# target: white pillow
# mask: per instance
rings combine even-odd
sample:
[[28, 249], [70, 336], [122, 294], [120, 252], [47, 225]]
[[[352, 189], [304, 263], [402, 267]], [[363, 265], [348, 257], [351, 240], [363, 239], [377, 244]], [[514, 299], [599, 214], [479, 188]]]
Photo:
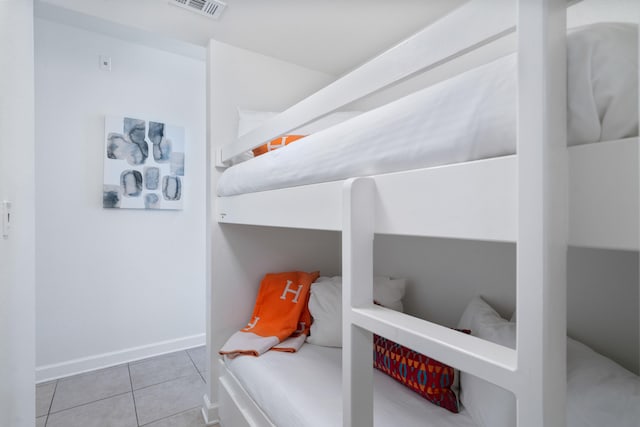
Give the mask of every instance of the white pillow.
[[568, 144], [613, 140], [638, 135], [638, 28], [635, 24], [623, 23], [597, 23], [570, 30], [567, 35], [568, 53], [567, 63], [568, 81]]
[[[312, 284], [310, 294], [308, 306], [313, 319], [307, 342], [318, 345], [334, 347], [342, 347], [342, 276], [320, 277]], [[374, 300], [383, 306], [399, 311], [403, 310], [402, 301], [405, 291], [406, 283], [405, 279], [393, 279], [375, 276], [373, 286], [373, 294]]]
[[580, 342], [567, 337], [567, 388], [568, 392], [567, 407], [567, 427], [637, 427], [640, 423], [640, 377], [625, 369], [611, 360], [599, 354]]
[[[627, 427], [637, 427], [640, 419], [640, 378], [619, 365], [571, 338], [567, 338], [567, 427], [600, 427], [604, 426]], [[516, 425], [516, 405], [514, 395], [506, 390], [461, 371], [461, 400], [478, 426], [497, 427], [511, 427]], [[458, 327], [472, 330], [472, 335], [515, 349], [516, 333], [516, 324], [501, 318], [495, 310], [479, 297], [475, 297], [468, 305], [460, 320]]]
[[[460, 379], [461, 401], [479, 427], [512, 427], [516, 425], [516, 403], [515, 396], [511, 392], [468, 373], [461, 371]], [[515, 324], [504, 319], [480, 297], [476, 296], [471, 301], [466, 308], [458, 324], [458, 329], [470, 329], [472, 335], [511, 348], [515, 348], [516, 336]]]
[[[346, 112], [334, 112], [315, 121], [289, 132], [290, 135], [309, 135], [338, 124], [362, 113], [358, 111], [348, 111]], [[261, 125], [266, 121], [280, 114], [275, 112], [249, 110], [238, 108], [238, 137], [242, 136]], [[253, 151], [249, 150], [230, 159], [229, 164], [234, 165], [245, 161], [254, 157]]]
[[373, 287], [373, 297], [375, 302], [387, 308], [397, 311], [403, 312], [403, 306], [402, 299], [405, 295], [406, 283], [406, 279], [392, 279], [388, 277], [378, 276], [374, 276]]
[[313, 320], [310, 329], [310, 334], [305, 341], [313, 344], [332, 347], [342, 347], [342, 303], [341, 280], [333, 280], [337, 278], [323, 277], [319, 277], [311, 286], [309, 301], [308, 306]]

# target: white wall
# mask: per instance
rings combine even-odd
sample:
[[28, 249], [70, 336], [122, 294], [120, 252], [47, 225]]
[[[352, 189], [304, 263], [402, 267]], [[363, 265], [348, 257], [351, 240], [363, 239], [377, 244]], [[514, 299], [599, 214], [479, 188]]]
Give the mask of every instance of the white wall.
[[640, 334], [640, 325], [638, 321], [640, 312], [640, 290], [638, 272], [638, 251], [618, 251], [569, 247], [567, 265], [568, 272], [567, 285], [567, 329], [570, 336], [583, 342], [599, 352], [611, 358], [633, 372], [640, 374], [640, 342], [637, 338]]
[[33, 2], [29, 0], [0, 1], [0, 92], [0, 189], [0, 200], [7, 199], [13, 201], [13, 229], [8, 240], [0, 239], [0, 426], [22, 427], [33, 426], [35, 421], [34, 348], [35, 227], [34, 216], [34, 127]]
[[[216, 352], [233, 332], [244, 326], [250, 317], [261, 277], [269, 271], [304, 270], [320, 270], [322, 274], [334, 274], [340, 271], [340, 233], [243, 226], [221, 225], [212, 220], [209, 240], [210, 278], [207, 299], [212, 302], [207, 314], [208, 364], [208, 387], [204, 410], [205, 415], [210, 422], [217, 420], [217, 363], [211, 363], [216, 356]], [[232, 141], [237, 135], [237, 107], [266, 111], [281, 111], [330, 82], [331, 76], [212, 40], [209, 48], [208, 101], [208, 135], [211, 157], [213, 149]], [[215, 202], [215, 190], [220, 171], [212, 170], [209, 178], [211, 203], [210, 210]]]
[[[37, 289], [36, 296], [37, 378], [42, 380], [204, 343], [205, 320], [205, 87], [205, 62], [48, 21], [36, 19], [36, 163]], [[155, 119], [186, 127], [186, 182], [184, 190], [184, 209], [180, 211], [111, 210], [102, 208], [102, 198], [105, 114]], [[112, 72], [99, 70], [99, 54], [112, 57]]]

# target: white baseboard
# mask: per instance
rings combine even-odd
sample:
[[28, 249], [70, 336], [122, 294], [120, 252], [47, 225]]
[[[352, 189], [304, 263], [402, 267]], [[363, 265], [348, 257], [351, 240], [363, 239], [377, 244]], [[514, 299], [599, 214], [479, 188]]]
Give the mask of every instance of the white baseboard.
[[206, 344], [206, 334], [199, 334], [191, 336], [156, 343], [87, 357], [75, 359], [66, 362], [36, 367], [36, 382], [40, 383], [72, 375], [117, 365], [133, 361], [199, 346]]
[[212, 404], [209, 399], [208, 395], [205, 394], [203, 397], [203, 401], [202, 414], [205, 421], [206, 426], [219, 426], [220, 424], [218, 408], [219, 410], [219, 404]]

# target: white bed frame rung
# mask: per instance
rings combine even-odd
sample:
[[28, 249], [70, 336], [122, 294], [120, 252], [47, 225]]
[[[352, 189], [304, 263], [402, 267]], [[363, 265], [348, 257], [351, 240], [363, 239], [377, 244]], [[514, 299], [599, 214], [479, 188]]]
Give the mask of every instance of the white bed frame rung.
[[[375, 208], [377, 213], [375, 220], [375, 233], [386, 234], [460, 238], [495, 241], [516, 241], [516, 160], [513, 155], [497, 158], [380, 175], [375, 176], [376, 186]], [[218, 198], [217, 217], [219, 222], [332, 230], [342, 230], [341, 208], [341, 195], [343, 180], [304, 186]]]
[[506, 389], [512, 390], [515, 388], [514, 375], [516, 368], [516, 351], [457, 331], [443, 326], [378, 306], [372, 306], [365, 308], [354, 308], [350, 311], [349, 322], [374, 333], [385, 337], [421, 353], [426, 354], [435, 359], [481, 378], [489, 380]]
[[[375, 233], [516, 242], [517, 238], [517, 156], [503, 157], [375, 176], [376, 187], [375, 210]], [[611, 249], [638, 250], [639, 182], [638, 161], [640, 138], [634, 138], [568, 147], [569, 187], [569, 244], [574, 246]], [[216, 216], [219, 223], [228, 223], [341, 231], [342, 181], [331, 182], [218, 198], [216, 204]]]
[[[375, 219], [375, 232], [382, 234], [407, 235], [460, 238], [495, 241], [516, 241], [516, 161], [514, 155], [459, 164], [447, 165], [376, 176]], [[342, 203], [341, 195], [343, 180], [297, 187], [218, 198], [217, 209], [218, 222], [239, 223], [342, 231], [341, 207]]]

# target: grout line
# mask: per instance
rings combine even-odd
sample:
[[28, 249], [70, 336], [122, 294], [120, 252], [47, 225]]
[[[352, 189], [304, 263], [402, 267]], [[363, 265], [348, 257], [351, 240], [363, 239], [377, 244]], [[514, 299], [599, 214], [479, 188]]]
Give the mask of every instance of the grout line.
[[[207, 382], [205, 379], [203, 374], [199, 369], [195, 363], [188, 350], [184, 350], [188, 353], [187, 354], [195, 368], [198, 373], [204, 382], [206, 386]], [[195, 347], [198, 348], [200, 347]]]
[[177, 377], [166, 380], [139, 388], [133, 391], [138, 391], [150, 388], [159, 385], [164, 384], [169, 382], [183, 379], [192, 376], [197, 375], [195, 374], [200, 375], [196, 368], [196, 374], [190, 373], [190, 374]]
[[133, 388], [132, 379], [130, 368], [130, 364], [128, 363], [127, 362], [127, 366], [130, 382], [131, 392], [134, 406], [134, 410], [136, 418], [136, 423], [138, 426], [140, 425], [137, 410], [137, 406], [134, 392]]
[[[137, 391], [145, 389], [172, 381], [181, 379], [189, 377], [196, 374], [190, 373], [189, 374], [183, 375], [168, 379], [155, 383], [151, 384], [135, 389], [134, 390], [132, 385], [133, 391]], [[200, 372], [187, 351], [188, 350], [182, 350], [177, 352], [171, 353], [176, 355], [181, 352], [185, 352], [195, 369], [196, 373], [202, 377]], [[136, 361], [135, 364], [139, 364]], [[154, 357], [149, 359], [156, 358]]]
[[200, 371], [194, 361], [191, 355], [188, 350], [184, 350], [191, 361], [194, 367], [199, 374], [200, 372]]
[[[139, 424], [134, 392], [169, 382], [189, 377], [193, 374], [175, 378], [164, 381], [134, 390], [133, 389], [130, 367], [130, 363], [126, 363], [129, 375], [131, 390], [126, 392], [119, 393], [101, 398], [93, 401], [84, 403], [54, 412], [51, 412], [51, 410], [57, 387], [60, 381], [65, 379], [100, 371], [110, 368], [101, 368], [96, 370], [57, 379], [55, 381], [54, 393], [51, 400], [48, 411], [46, 415], [45, 427], [48, 422], [49, 415], [56, 414], [69, 410], [77, 408], [126, 394], [131, 392], [134, 403], [134, 408], [136, 415], [137, 424]], [[186, 352], [201, 379], [207, 384], [187, 350], [180, 350], [175, 352], [166, 354], [180, 353], [182, 351]], [[186, 412], [200, 406], [196, 406], [196, 407], [165, 417], [166, 418]], [[159, 356], [148, 357], [149, 361]], [[124, 364], [119, 364], [111, 368], [126, 365]], [[142, 359], [135, 363], [142, 362], [147, 359]]]
[[164, 420], [192, 411], [192, 410], [201, 408], [201, 406], [194, 406], [194, 407], [183, 410], [174, 414], [169, 415], [156, 420], [150, 421], [150, 422], [138, 427], [143, 427]]
[[74, 406], [60, 410], [55, 412], [52, 412], [48, 415], [55, 415], [63, 412], [69, 410], [77, 408], [88, 405], [105, 400], [112, 398], [121, 396], [125, 394], [132, 393], [131, 391], [126, 391], [128, 392], [124, 392], [112, 395], [105, 397], [89, 402], [84, 403]]
[[48, 420], [48, 416], [51, 412], [52, 405], [55, 397], [55, 392], [56, 394], [58, 384], [58, 380], [55, 381], [54, 389], [50, 403], [46, 414], [47, 418], [45, 421], [45, 427]]

